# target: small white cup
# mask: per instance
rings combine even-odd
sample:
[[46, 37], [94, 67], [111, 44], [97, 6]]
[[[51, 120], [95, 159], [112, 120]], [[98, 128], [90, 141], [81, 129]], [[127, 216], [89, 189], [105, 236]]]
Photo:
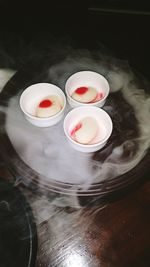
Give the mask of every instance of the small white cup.
[[[67, 138], [69, 142], [72, 146], [75, 149], [79, 151], [87, 153], [94, 152], [101, 149], [106, 143], [112, 132], [113, 126], [112, 121], [109, 115], [103, 110], [97, 107], [88, 107], [90, 106], [82, 107], [84, 106], [73, 109], [67, 115], [64, 120], [64, 131]], [[85, 117], [93, 117], [97, 122], [100, 130], [98, 135], [96, 138], [97, 142], [93, 144], [83, 144], [79, 143], [72, 139], [71, 134], [70, 134], [73, 128]]]
[[[108, 82], [101, 74], [91, 71], [80, 71], [70, 76], [66, 82], [65, 89], [67, 97], [67, 99], [71, 107], [86, 106], [94, 106], [101, 107], [105, 104], [107, 96], [108, 96], [110, 89]], [[85, 103], [79, 102], [72, 98], [72, 95], [75, 90], [80, 87], [91, 87], [96, 89], [98, 93], [102, 93], [104, 95], [102, 99], [99, 100], [92, 103]]]
[[[63, 118], [66, 104], [66, 98], [63, 92], [60, 88], [55, 85], [48, 83], [38, 83], [30, 86], [25, 89], [21, 95], [20, 100], [20, 107], [24, 114], [26, 119], [32, 124], [39, 127], [46, 127], [51, 126], [56, 124]], [[63, 106], [61, 110], [56, 114], [52, 116], [44, 118], [40, 118], [35, 116], [35, 112], [38, 105], [41, 100], [45, 98], [50, 95], [55, 95], [59, 96], [62, 100], [62, 104]]]

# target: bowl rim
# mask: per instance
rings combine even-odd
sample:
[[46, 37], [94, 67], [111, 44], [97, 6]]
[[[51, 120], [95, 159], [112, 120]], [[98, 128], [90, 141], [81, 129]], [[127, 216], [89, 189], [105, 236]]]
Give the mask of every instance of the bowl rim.
[[[69, 100], [73, 102], [75, 104], [77, 104], [85, 106], [94, 106], [103, 102], [108, 96], [110, 92], [110, 86], [107, 79], [101, 74], [97, 72], [89, 70], [82, 70], [84, 71], [79, 71], [72, 74], [67, 78], [65, 85], [65, 91], [67, 96]], [[100, 77], [104, 79], [108, 87], [107, 91], [104, 97], [101, 99], [95, 102], [91, 103], [86, 103], [80, 102], [72, 98], [69, 93], [67, 87], [69, 81], [74, 75], [79, 74], [81, 73], [91, 73], [99, 75]]]
[[[54, 84], [50, 83], [36, 83], [34, 84], [33, 84], [29, 86], [26, 89], [25, 88], [21, 94], [19, 102], [20, 107], [23, 113], [28, 117], [37, 121], [42, 121], [51, 120], [58, 117], [61, 113], [63, 113], [64, 110], [66, 106], [66, 97], [64, 93], [61, 88]], [[22, 104], [23, 99], [24, 95], [29, 88], [33, 86], [40, 85], [38, 84], [43, 84], [44, 86], [44, 84], [48, 85], [52, 86], [51, 85], [55, 87], [60, 90], [60, 92], [62, 95], [64, 103], [62, 109], [60, 111], [53, 115], [48, 117], [37, 117], [33, 115], [32, 115], [25, 110]]]
[[[66, 117], [64, 119], [63, 127], [65, 134], [67, 137], [69, 141], [70, 141], [77, 146], [84, 148], [93, 148], [98, 146], [104, 143], [108, 140], [112, 133], [113, 129], [113, 123], [111, 118], [107, 112], [100, 108], [95, 106], [88, 107], [84, 107], [80, 106], [80, 107], [75, 108], [71, 110], [71, 111], [67, 113]], [[85, 110], [86, 108], [91, 109], [96, 109], [99, 113], [99, 111], [106, 115], [110, 123], [110, 130], [106, 137], [102, 139], [102, 140], [96, 143], [92, 144], [82, 144], [77, 142], [71, 138], [66, 128], [66, 122], [71, 113], [75, 112], [78, 109], [83, 109]]]

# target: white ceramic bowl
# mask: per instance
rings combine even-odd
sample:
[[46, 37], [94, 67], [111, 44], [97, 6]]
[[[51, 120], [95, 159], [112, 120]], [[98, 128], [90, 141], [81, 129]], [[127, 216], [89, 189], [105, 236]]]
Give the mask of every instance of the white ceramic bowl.
[[[64, 131], [67, 138], [69, 142], [76, 150], [87, 153], [94, 152], [101, 149], [106, 143], [112, 132], [113, 126], [112, 121], [110, 117], [105, 111], [100, 108], [96, 107], [91, 107], [88, 106], [84, 107], [79, 107], [74, 109], [69, 112], [65, 118], [64, 123]], [[79, 143], [72, 139], [71, 134], [72, 129], [85, 117], [92, 117], [97, 120], [98, 126], [99, 126], [99, 130], [96, 139], [96, 143], [92, 144], [87, 144], [89, 145]]]
[[[67, 97], [67, 99], [71, 107], [86, 106], [95, 106], [102, 107], [105, 103], [106, 99], [108, 96], [110, 89], [108, 82], [101, 74], [91, 71], [80, 71], [70, 76], [66, 82], [65, 89]], [[92, 103], [85, 103], [79, 102], [74, 99], [71, 97], [74, 91], [78, 88], [83, 86], [86, 87], [90, 87], [95, 88], [98, 92], [103, 94], [103, 98], [102, 99]]]
[[[36, 126], [42, 127], [46, 127], [54, 125], [60, 121], [63, 117], [66, 104], [66, 100], [65, 96], [63, 92], [60, 88], [55, 85], [47, 83], [38, 83], [32, 85], [25, 89], [21, 95], [20, 100], [20, 107], [24, 114], [26, 119], [32, 124]], [[62, 104], [63, 108], [56, 114], [52, 116], [44, 118], [42, 118], [35, 116], [35, 112], [38, 105], [41, 100], [50, 95], [55, 95], [59, 96], [62, 101]]]

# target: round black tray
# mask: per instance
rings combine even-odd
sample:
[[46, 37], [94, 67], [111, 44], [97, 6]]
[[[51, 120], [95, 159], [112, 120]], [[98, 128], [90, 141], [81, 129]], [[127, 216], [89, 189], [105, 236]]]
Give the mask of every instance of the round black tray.
[[[137, 180], [142, 179], [149, 169], [150, 155], [148, 151], [141, 161], [131, 170], [123, 175], [107, 179], [98, 183], [91, 184], [91, 186], [86, 190], [81, 189], [80, 185], [59, 182], [50, 179], [46, 182], [40, 178], [40, 175], [33, 170], [25, 163], [21, 159], [16, 152], [8, 137], [4, 127], [6, 118], [4, 113], [0, 113], [0, 122], [2, 130], [0, 135], [1, 151], [2, 149], [3, 160], [10, 163], [16, 172], [16, 176], [20, 175], [23, 183], [31, 188], [40, 188], [47, 191], [48, 190], [65, 194], [76, 194], [80, 196], [99, 195], [103, 197], [133, 185]], [[43, 82], [51, 82], [49, 75], [49, 68], [53, 65], [60, 62], [65, 59], [66, 55], [61, 54], [56, 57], [51, 54], [50, 55], [42, 56], [26, 65], [18, 72], [14, 76], [6, 85], [1, 94], [1, 105], [6, 106], [10, 98], [23, 90], [28, 86], [34, 83]], [[105, 158], [108, 153], [116, 146], [121, 144], [127, 137], [131, 140], [137, 136], [138, 138], [138, 128], [136, 124], [136, 119], [132, 108], [124, 99], [121, 92], [119, 90], [118, 92], [111, 94], [107, 103], [115, 106], [117, 114], [123, 114], [123, 119], [113, 118], [114, 126], [113, 133], [107, 145], [100, 151], [93, 154], [93, 159], [98, 162], [100, 159]], [[107, 63], [109, 69], [109, 59]], [[136, 146], [132, 149], [136, 150]], [[77, 68], [76, 71], [81, 70]], [[115, 104], [119, 102], [119, 105]]]

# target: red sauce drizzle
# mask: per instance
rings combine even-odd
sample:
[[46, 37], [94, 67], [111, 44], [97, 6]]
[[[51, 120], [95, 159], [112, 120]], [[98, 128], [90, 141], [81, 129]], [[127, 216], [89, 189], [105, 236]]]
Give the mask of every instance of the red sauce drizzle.
[[47, 108], [51, 106], [52, 105], [52, 101], [51, 101], [47, 99], [42, 101], [41, 101], [39, 105], [40, 108]]
[[97, 94], [96, 98], [91, 101], [90, 103], [92, 103], [96, 102], [100, 100], [104, 97], [103, 92], [102, 94], [101, 92]]
[[88, 91], [88, 87], [80, 87], [76, 89], [75, 92], [75, 93], [80, 95], [84, 94]]
[[97, 99], [99, 100], [103, 98], [104, 96], [102, 92], [100, 92], [99, 94], [98, 92]]
[[76, 132], [77, 131], [82, 127], [82, 123], [78, 123], [71, 132], [71, 134], [70, 132], [71, 136], [75, 136], [74, 135]]

